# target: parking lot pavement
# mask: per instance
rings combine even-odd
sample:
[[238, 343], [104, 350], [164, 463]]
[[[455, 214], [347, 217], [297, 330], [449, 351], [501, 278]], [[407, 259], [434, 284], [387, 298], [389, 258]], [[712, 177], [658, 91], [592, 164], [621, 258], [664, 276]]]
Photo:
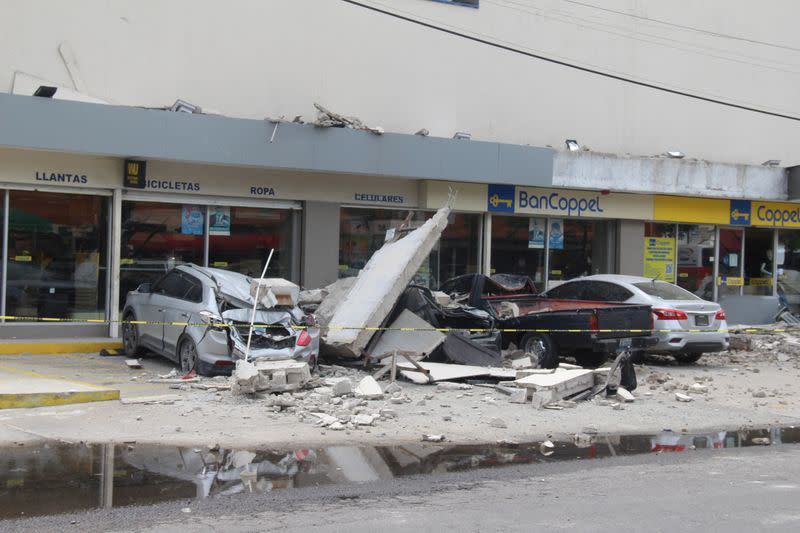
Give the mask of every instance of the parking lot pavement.
[[78, 385], [119, 390], [121, 399], [164, 394], [170, 391], [168, 384], [148, 383], [148, 380], [170, 372], [175, 366], [163, 358], [141, 359], [142, 369], [131, 369], [126, 366], [124, 356], [101, 356], [96, 353], [73, 353], [71, 354], [26, 354], [0, 355], [0, 372], [10, 376], [18, 376], [22, 378], [33, 378], [63, 380]]

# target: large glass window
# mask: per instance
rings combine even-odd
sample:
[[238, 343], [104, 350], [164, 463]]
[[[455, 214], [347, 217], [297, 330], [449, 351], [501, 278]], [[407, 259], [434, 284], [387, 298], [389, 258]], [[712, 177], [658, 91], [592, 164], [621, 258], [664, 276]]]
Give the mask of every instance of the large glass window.
[[775, 255], [778, 277], [778, 294], [784, 304], [790, 307], [793, 312], [800, 312], [800, 231], [780, 230], [778, 237], [778, 249]]
[[107, 265], [106, 249], [108, 240], [108, 198], [87, 195], [25, 191], [9, 191], [10, 198], [6, 303], [6, 310], [9, 315], [49, 318], [97, 319], [105, 316]]
[[771, 295], [773, 291], [773, 282], [774, 260], [773, 242], [774, 234], [772, 229], [746, 228], [745, 233], [744, 276], [744, 294], [757, 295]]
[[292, 212], [288, 209], [277, 209], [209, 206], [209, 266], [232, 270], [253, 277], [260, 276], [271, 249], [275, 250], [267, 273], [268, 277], [292, 278]]
[[205, 206], [150, 202], [126, 201], [122, 203], [122, 242], [120, 276], [120, 307], [124, 306], [125, 300], [128, 292], [136, 289], [139, 284], [147, 282], [152, 283], [167, 271], [177, 265], [184, 263], [204, 264], [204, 244]]
[[743, 230], [739, 229], [725, 228], [719, 229], [719, 285], [718, 294], [720, 298], [726, 295], [737, 295], [741, 294], [741, 287], [743, 283], [742, 272]]
[[602, 242], [595, 242], [598, 226], [605, 226], [607, 222], [550, 218], [549, 223], [549, 233], [548, 237], [550, 249], [549, 276], [550, 281], [573, 279], [577, 277], [606, 272], [608, 268], [608, 259], [605, 255]]
[[545, 252], [546, 218], [536, 218], [501, 216], [494, 215], [492, 219], [491, 252], [491, 267], [492, 273], [526, 275], [533, 279], [539, 289], [544, 290], [543, 284], [545, 279]]
[[677, 284], [681, 287], [708, 301], [713, 299], [713, 279], [715, 244], [715, 225], [678, 225], [678, 273]]
[[[406, 227], [418, 228], [424, 221], [432, 216], [433, 212], [363, 208], [341, 208], [340, 222], [339, 277], [355, 276], [365, 265], [373, 253], [384, 245], [387, 230], [399, 227], [406, 222]], [[449, 223], [436, 246], [415, 276], [414, 282], [434, 288], [448, 279], [464, 274], [478, 272], [478, 243], [480, 216], [458, 213], [451, 213]]]

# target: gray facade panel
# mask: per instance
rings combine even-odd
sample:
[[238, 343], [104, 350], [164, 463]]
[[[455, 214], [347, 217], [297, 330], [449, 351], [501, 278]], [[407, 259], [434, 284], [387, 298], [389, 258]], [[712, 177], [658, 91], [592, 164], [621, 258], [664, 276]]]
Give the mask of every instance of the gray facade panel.
[[450, 180], [550, 187], [553, 182], [553, 149], [389, 133], [380, 135], [360, 131], [285, 123], [279, 123], [273, 143], [268, 142], [276, 126], [272, 122], [65, 101], [0, 93], [0, 146], [123, 157], [320, 172], [332, 172], [418, 179]]

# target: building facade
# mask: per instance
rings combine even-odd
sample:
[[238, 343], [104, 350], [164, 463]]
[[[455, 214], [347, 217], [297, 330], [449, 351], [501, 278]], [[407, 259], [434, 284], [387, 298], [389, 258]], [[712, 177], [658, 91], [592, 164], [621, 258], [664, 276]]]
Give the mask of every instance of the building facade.
[[[348, 2], [300, 0], [242, 1], [233, 10], [211, 0], [170, 2], [88, 2], [67, 6], [12, 0], [0, 7], [0, 93], [0, 130], [0, 174], [2, 257], [0, 338], [114, 336], [126, 292], [185, 261], [256, 275], [271, 250], [276, 252], [269, 273], [314, 288], [358, 273], [390, 228], [409, 218], [418, 224], [456, 193], [454, 214], [437, 248], [417, 275], [417, 281], [435, 288], [444, 280], [469, 272], [529, 274], [541, 290], [586, 273], [627, 273], [670, 280], [705, 298], [779, 296], [790, 305], [800, 304], [800, 212], [795, 201], [798, 129], [794, 108], [800, 72], [793, 64], [791, 15], [799, 8], [787, 0], [770, 7], [713, 2], [691, 9], [691, 24], [660, 3], [622, 0], [604, 8], [557, 1], [441, 2], [414, 0]], [[393, 133], [380, 134], [294, 123], [310, 122], [313, 101]], [[174, 113], [163, 109], [181, 97], [203, 113]], [[31, 96], [42, 87], [54, 89], [52, 99]], [[578, 139], [576, 152], [566, 149], [565, 139]], [[734, 18], [718, 17], [721, 9], [739, 14]], [[142, 182], [126, 181], [135, 170]]]

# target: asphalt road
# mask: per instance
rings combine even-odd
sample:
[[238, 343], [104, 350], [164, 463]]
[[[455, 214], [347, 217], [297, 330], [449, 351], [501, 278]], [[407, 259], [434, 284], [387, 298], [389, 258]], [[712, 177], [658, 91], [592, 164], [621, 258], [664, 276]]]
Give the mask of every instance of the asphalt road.
[[433, 531], [537, 531], [569, 529], [575, 531], [797, 531], [800, 526], [800, 511], [797, 506], [800, 487], [800, 446], [785, 445], [765, 448], [696, 451], [535, 465], [403, 479], [387, 483], [342, 487], [328, 487], [213, 499], [200, 502], [179, 502], [149, 507], [123, 508], [77, 515], [66, 515], [0, 523], [0, 531], [164, 531], [168, 532], [207, 531], [243, 532], [248, 531], [348, 532]]

